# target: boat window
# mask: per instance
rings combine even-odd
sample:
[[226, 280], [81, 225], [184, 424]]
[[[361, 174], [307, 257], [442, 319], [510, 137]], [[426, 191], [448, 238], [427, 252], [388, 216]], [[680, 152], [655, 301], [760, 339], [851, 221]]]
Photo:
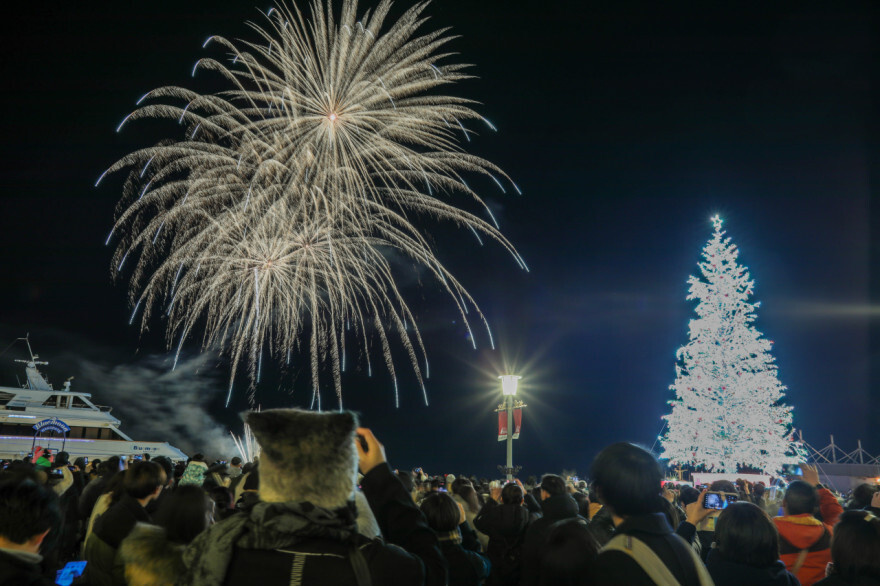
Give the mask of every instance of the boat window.
[[85, 428], [85, 432], [84, 439], [98, 439], [99, 437], [100, 428], [89, 427], [91, 428]]
[[74, 395], [72, 398], [72, 402], [71, 407], [76, 408], [84, 408], [91, 409], [91, 406], [86, 403], [81, 397]]
[[52, 395], [41, 405], [46, 406], [55, 406], [57, 402], [57, 395]]
[[0, 392], [0, 405], [6, 405], [14, 396], [15, 398], [15, 394], [11, 393], [4, 392]]

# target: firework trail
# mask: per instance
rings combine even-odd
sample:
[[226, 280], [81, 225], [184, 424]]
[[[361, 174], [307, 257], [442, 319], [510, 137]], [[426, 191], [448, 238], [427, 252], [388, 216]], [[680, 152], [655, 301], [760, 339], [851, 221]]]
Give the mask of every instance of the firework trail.
[[[463, 174], [483, 174], [504, 190], [502, 180], [518, 190], [498, 166], [462, 151], [461, 139], [471, 140], [465, 121], [484, 120], [464, 99], [438, 93], [441, 88], [467, 77], [461, 64], [441, 64], [450, 55], [439, 51], [451, 38], [442, 30], [419, 35], [425, 4], [419, 3], [383, 31], [390, 1], [358, 17], [356, 1], [345, 0], [339, 14], [315, 0], [308, 20], [295, 6], [270, 9], [263, 26], [251, 25], [261, 40], [237, 44], [218, 36], [205, 41], [229, 51], [228, 65], [208, 57], [199, 60], [193, 70], [216, 70], [229, 82], [229, 91], [205, 96], [180, 87], [163, 87], [147, 93], [120, 126], [139, 118], [171, 118], [185, 127], [184, 140], [169, 140], [127, 155], [104, 172], [129, 171], [116, 224], [108, 239], [119, 238], [112, 269], [117, 278], [131, 262], [132, 322], [140, 311], [143, 330], [156, 309], [167, 316], [169, 345], [180, 349], [194, 331], [203, 327], [202, 347], [217, 347], [231, 357], [230, 392], [239, 365], [247, 365], [252, 387], [260, 376], [263, 358], [287, 360], [292, 350], [309, 354], [314, 404], [320, 408], [320, 371], [329, 366], [341, 408], [340, 371], [344, 368], [346, 332], [350, 330], [369, 366], [371, 341], [376, 339], [398, 392], [389, 336], [400, 338], [423, 390], [424, 346], [412, 315], [397, 287], [386, 254], [391, 249], [426, 269], [450, 295], [469, 330], [469, 307], [486, 324], [473, 299], [437, 259], [430, 243], [410, 219], [425, 216], [454, 223], [501, 243], [524, 270], [526, 264], [498, 228], [486, 205], [464, 181]], [[445, 201], [455, 194], [465, 195], [484, 207], [491, 223]]]

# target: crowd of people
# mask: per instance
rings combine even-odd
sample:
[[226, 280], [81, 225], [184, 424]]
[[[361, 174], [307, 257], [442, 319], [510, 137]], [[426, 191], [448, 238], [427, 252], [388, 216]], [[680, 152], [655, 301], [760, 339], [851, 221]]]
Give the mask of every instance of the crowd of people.
[[38, 460], [4, 462], [0, 478], [0, 586], [75, 584], [96, 586], [223, 585], [258, 583], [262, 585], [418, 585], [559, 586], [619, 584], [803, 586], [880, 585], [880, 490], [873, 484], [858, 486], [847, 499], [820, 484], [817, 469], [803, 465], [803, 477], [773, 492], [760, 483], [718, 481], [704, 488], [663, 481], [663, 469], [650, 452], [630, 443], [616, 443], [602, 450], [591, 465], [590, 482], [553, 474], [506, 482], [451, 475], [428, 477], [422, 470], [394, 471], [387, 461], [383, 444], [349, 412], [315, 413], [290, 408], [249, 413], [246, 418], [263, 451], [258, 461], [208, 461], [199, 453], [178, 464], [161, 457], [133, 461], [115, 457], [102, 461], [70, 460], [65, 452], [43, 454]]

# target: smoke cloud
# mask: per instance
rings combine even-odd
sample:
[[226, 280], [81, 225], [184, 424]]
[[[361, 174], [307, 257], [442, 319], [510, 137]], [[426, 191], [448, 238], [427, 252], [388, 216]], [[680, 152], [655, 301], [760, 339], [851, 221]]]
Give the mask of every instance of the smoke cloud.
[[213, 359], [208, 353], [180, 360], [176, 368], [171, 370], [168, 356], [148, 356], [135, 363], [109, 366], [86, 359], [79, 361], [79, 374], [73, 388], [92, 393], [92, 402], [112, 406], [114, 415], [122, 421], [121, 430], [134, 439], [141, 441], [166, 441], [189, 455], [200, 452], [209, 457], [231, 458], [237, 451], [226, 429], [211, 416], [206, 409], [223, 391], [223, 386], [217, 378], [210, 375], [211, 369], [208, 363]]

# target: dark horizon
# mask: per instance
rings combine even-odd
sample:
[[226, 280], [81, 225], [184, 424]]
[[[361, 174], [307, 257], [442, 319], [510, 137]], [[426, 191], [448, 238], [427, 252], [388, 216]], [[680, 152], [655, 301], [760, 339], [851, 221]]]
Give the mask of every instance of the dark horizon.
[[[783, 6], [749, 1], [730, 9], [689, 2], [667, 7], [648, 2], [580, 4], [437, 0], [428, 6], [426, 30], [452, 25], [453, 48], [479, 78], [455, 86], [453, 94], [474, 99], [499, 132], [482, 132], [466, 149], [503, 167], [521, 187], [523, 195], [501, 194], [489, 181], [476, 187], [531, 268], [527, 274], [498, 246], [479, 247], [469, 233], [425, 221], [441, 258], [477, 300], [490, 322], [497, 351], [474, 323], [478, 349], [474, 352], [452, 304], [434, 287], [418, 288], [416, 274], [401, 274], [407, 299], [419, 318], [431, 365], [427, 408], [400, 347], [395, 355], [400, 381], [400, 408], [396, 410], [390, 377], [379, 368], [372, 379], [355, 370], [344, 374], [344, 406], [357, 411], [386, 446], [392, 466], [489, 475], [504, 461], [504, 446], [495, 440], [495, 408], [502, 399], [497, 375], [507, 368], [523, 376], [524, 428], [513, 457], [527, 475], [572, 468], [584, 476], [597, 450], [614, 441], [633, 441], [652, 447], [671, 396], [676, 350], [685, 343], [694, 304], [685, 300], [686, 283], [712, 230], [709, 218], [718, 212], [756, 282], [754, 297], [762, 302], [756, 326], [771, 341], [796, 425], [815, 448], [825, 447], [830, 433], [847, 452], [860, 440], [874, 456], [880, 451], [880, 209], [878, 195], [877, 3]], [[6, 192], [0, 230], [6, 279], [0, 323], [0, 349], [28, 332], [56, 387], [71, 374], [92, 385], [100, 372], [117, 377], [156, 372], [164, 354], [164, 322], [155, 319], [143, 337], [130, 325], [127, 283], [112, 283], [109, 270], [113, 247], [104, 246], [121, 193], [119, 176], [93, 187], [101, 173], [122, 155], [180, 131], [178, 126], [138, 121], [114, 131], [144, 92], [167, 84], [209, 90], [214, 82], [208, 72], [189, 77], [207, 36], [249, 37], [243, 21], [260, 17], [251, 3], [193, 1], [183, 6], [165, 0], [145, 6], [28, 6], [22, 19], [4, 21], [12, 53], [2, 66], [13, 90], [4, 112]], [[238, 433], [237, 413], [248, 407], [246, 384], [240, 380], [230, 409], [225, 409], [227, 362], [214, 358], [200, 363], [208, 395], [186, 398], [187, 409], [202, 410]], [[256, 404], [308, 406], [307, 373], [282, 383], [270, 373], [257, 390]], [[15, 366], [4, 361], [25, 350], [15, 346], [0, 357], [0, 385], [15, 385]], [[124, 430], [138, 426], [125, 411], [125, 396], [113, 396]], [[195, 335], [183, 356], [195, 360], [199, 339]], [[325, 408], [333, 404], [330, 387], [324, 389]], [[397, 1], [395, 14], [410, 3]]]

